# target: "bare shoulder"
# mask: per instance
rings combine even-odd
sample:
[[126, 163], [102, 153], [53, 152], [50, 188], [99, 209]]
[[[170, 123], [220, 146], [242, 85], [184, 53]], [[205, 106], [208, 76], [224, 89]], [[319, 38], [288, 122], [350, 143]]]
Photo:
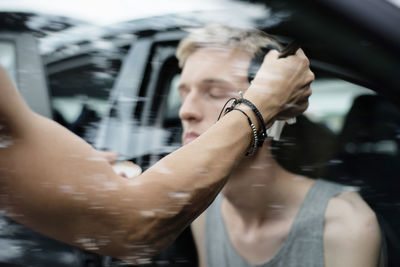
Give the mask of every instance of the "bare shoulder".
[[348, 191], [333, 198], [329, 201], [325, 217], [324, 242], [324, 249], [327, 263], [326, 266], [340, 266], [337, 259], [346, 260], [346, 266], [376, 266], [379, 258], [381, 243], [381, 234], [376, 215], [366, 202], [361, 197], [357, 192], [352, 191]]
[[334, 232], [335, 235], [330, 238], [338, 238], [342, 235], [353, 235], [369, 233], [371, 234], [374, 232], [379, 231], [379, 227], [375, 213], [356, 191], [347, 191], [331, 199], [328, 204], [325, 217], [325, 231]]

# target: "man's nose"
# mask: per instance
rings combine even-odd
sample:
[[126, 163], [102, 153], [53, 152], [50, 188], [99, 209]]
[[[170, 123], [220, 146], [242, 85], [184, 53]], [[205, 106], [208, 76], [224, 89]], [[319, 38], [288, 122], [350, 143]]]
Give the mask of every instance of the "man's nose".
[[201, 97], [195, 92], [191, 92], [184, 98], [186, 99], [182, 100], [182, 104], [179, 111], [179, 116], [182, 121], [197, 121], [201, 120], [203, 116], [202, 112], [202, 108], [199, 97]]

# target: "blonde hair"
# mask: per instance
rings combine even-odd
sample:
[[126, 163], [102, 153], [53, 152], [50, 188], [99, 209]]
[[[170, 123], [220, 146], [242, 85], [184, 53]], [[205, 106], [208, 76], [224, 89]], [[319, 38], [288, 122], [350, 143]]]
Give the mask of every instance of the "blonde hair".
[[176, 52], [176, 56], [179, 62], [179, 66], [183, 67], [188, 57], [198, 48], [206, 46], [217, 46], [243, 49], [253, 55], [260, 53], [262, 47], [266, 47], [268, 45], [274, 45], [281, 49], [282, 47], [277, 41], [262, 31], [255, 29], [246, 29], [234, 28], [224, 25], [216, 24], [212, 24], [202, 28], [196, 29], [180, 42]]

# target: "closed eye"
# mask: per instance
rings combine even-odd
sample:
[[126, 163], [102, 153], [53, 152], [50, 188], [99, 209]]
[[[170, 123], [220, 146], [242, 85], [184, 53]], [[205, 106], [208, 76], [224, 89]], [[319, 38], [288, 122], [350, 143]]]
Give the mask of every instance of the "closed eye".
[[217, 98], [215, 99], [231, 97], [235, 94], [236, 90], [235, 86], [234, 86], [230, 83], [224, 80], [223, 80], [207, 79], [209, 80], [204, 80], [202, 83], [204, 90], [211, 98]]
[[180, 85], [178, 88], [178, 92], [181, 99], [182, 100], [184, 100], [188, 93], [189, 93], [189, 89], [184, 85]]
[[215, 99], [221, 98], [225, 98], [230, 97], [235, 94], [234, 93], [234, 92], [228, 89], [224, 88], [217, 87], [213, 87], [208, 89], [208, 95], [212, 98], [217, 98]]

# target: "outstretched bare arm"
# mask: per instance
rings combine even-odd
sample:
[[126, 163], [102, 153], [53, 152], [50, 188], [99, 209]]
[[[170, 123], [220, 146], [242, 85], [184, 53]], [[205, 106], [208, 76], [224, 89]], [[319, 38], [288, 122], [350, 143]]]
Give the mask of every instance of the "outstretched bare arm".
[[[198, 215], [211, 203], [224, 184], [231, 169], [240, 159], [250, 145], [252, 132], [245, 117], [238, 112], [230, 112], [199, 138], [166, 157], [135, 179], [127, 180], [115, 174], [109, 164], [88, 144], [56, 123], [38, 115], [28, 108], [3, 69], [0, 70], [0, 208], [6, 210], [7, 216], [55, 239], [99, 253], [133, 261], [151, 256], [167, 245]], [[278, 113], [288, 109], [282, 107], [288, 102], [305, 102], [310, 93], [308, 85], [314, 78], [303, 56], [294, 56], [284, 59], [278, 59], [277, 54], [273, 53], [264, 69], [274, 68], [281, 77], [273, 79], [259, 79], [250, 87], [245, 96], [258, 105], [266, 121], [271, 122]], [[292, 112], [299, 113], [307, 107], [303, 105]], [[269, 90], [267, 94], [263, 94], [265, 87]], [[254, 123], [258, 120], [252, 114]]]

